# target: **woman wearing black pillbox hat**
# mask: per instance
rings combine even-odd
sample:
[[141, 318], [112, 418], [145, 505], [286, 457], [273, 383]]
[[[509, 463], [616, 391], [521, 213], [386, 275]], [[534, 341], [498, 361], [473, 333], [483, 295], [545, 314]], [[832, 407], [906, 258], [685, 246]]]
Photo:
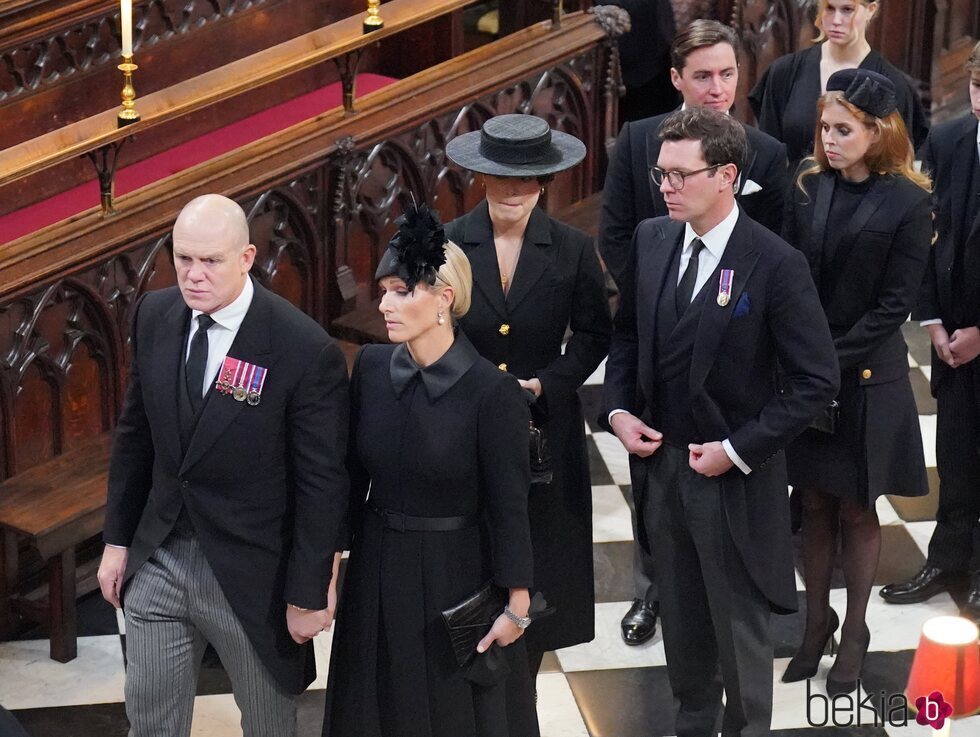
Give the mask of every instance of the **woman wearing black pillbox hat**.
[[898, 108], [895, 86], [889, 78], [865, 69], [848, 69], [832, 74], [818, 103], [813, 158], [805, 160], [788, 199], [783, 238], [806, 254], [836, 346], [842, 385], [837, 399], [787, 450], [788, 481], [803, 498], [803, 542], [807, 611], [804, 640], [782, 677], [786, 683], [815, 676], [825, 647], [832, 644], [839, 620], [828, 601], [837, 543], [840, 536], [847, 602], [837, 657], [826, 678], [830, 696], [857, 689], [871, 634], [864, 621], [882, 544], [875, 504], [878, 495], [922, 496], [928, 491], [918, 414], [908, 374], [907, 348], [901, 329], [911, 310], [924, 275], [932, 239], [930, 178], [914, 170], [912, 148]]
[[482, 356], [513, 376], [535, 397], [531, 415], [550, 447], [550, 483], [546, 470], [530, 488], [529, 511], [534, 557], [534, 588], [541, 592], [556, 612], [527, 631], [526, 641], [532, 675], [536, 675], [544, 652], [588, 641], [594, 637], [594, 589], [592, 559], [592, 496], [583, 417], [577, 391], [606, 355], [611, 333], [611, 318], [600, 264], [591, 237], [550, 217], [538, 203], [544, 186], [554, 175], [579, 163], [586, 154], [585, 146], [577, 137], [552, 129], [544, 119], [532, 115], [508, 114], [487, 119], [480, 130], [461, 135], [448, 142], [446, 153], [453, 162], [478, 174], [485, 188], [485, 199], [467, 214], [446, 225], [447, 237], [461, 246], [473, 266], [473, 305], [459, 325]]
[[749, 95], [749, 100], [760, 129], [786, 144], [791, 171], [804, 158], [812, 153], [812, 135], [815, 119], [815, 104], [820, 95], [828, 89], [827, 82], [834, 73], [850, 68], [872, 71], [888, 78], [894, 87], [897, 105], [915, 149], [924, 142], [929, 126], [929, 115], [908, 78], [870, 45], [866, 37], [866, 30], [884, 0], [820, 0], [816, 13], [815, 24], [818, 35], [814, 46], [777, 58], [767, 69]]

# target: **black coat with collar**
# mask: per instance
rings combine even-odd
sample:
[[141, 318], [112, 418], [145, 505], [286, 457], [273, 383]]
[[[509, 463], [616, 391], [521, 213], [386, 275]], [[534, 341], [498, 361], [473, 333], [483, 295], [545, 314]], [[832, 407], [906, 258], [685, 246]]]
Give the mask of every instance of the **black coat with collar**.
[[[732, 296], [726, 307], [708, 299], [701, 316], [694, 344], [689, 387], [696, 434], [708, 441], [729, 440], [738, 456], [753, 470], [747, 476], [735, 467], [722, 476], [725, 509], [730, 534], [752, 579], [779, 612], [796, 609], [785, 461], [781, 452], [837, 394], [839, 375], [831, 337], [804, 257], [777, 236], [741, 212], [718, 268], [734, 269]], [[683, 242], [685, 223], [662, 218], [643, 221], [636, 230], [629, 267], [634, 278], [622, 285], [621, 304], [614, 322], [614, 333], [606, 368], [604, 399], [607, 412], [621, 407], [649, 422], [656, 397], [658, 355], [657, 312], [666, 278], [677, 278], [670, 265]], [[783, 374], [783, 392], [776, 386], [777, 362]], [[712, 276], [704, 288], [714, 289], [719, 277]]]
[[104, 538], [107, 543], [129, 547], [127, 580], [169, 535], [183, 503], [186, 507], [201, 547], [223, 591], [260, 656], [284, 689], [299, 694], [316, 676], [311, 645], [294, 644], [285, 625], [286, 602], [310, 609], [324, 609], [336, 540], [347, 510], [348, 484], [345, 466], [348, 402], [346, 363], [339, 348], [320, 326], [285, 300], [256, 284], [253, 299], [228, 355], [269, 369], [258, 405], [253, 406], [212, 390], [208, 394], [187, 452], [182, 454], [178, 423], [177, 379], [191, 314], [177, 287], [147, 293], [138, 303], [133, 331], [130, 381], [117, 429], [110, 468]]
[[[631, 277], [625, 271], [634, 230], [645, 219], [669, 215], [663, 197], [650, 175], [650, 168], [657, 163], [662, 144], [658, 133], [669, 113], [641, 120], [625, 123], [618, 137], [614, 153], [610, 159], [604, 186], [599, 238], [600, 252], [617, 285], [621, 288], [623, 280]], [[786, 192], [789, 186], [786, 149], [783, 144], [754, 127], [744, 126], [748, 142], [747, 160], [739, 184], [738, 203], [748, 215], [777, 234], [780, 230]], [[748, 194], [741, 193], [749, 180], [761, 186], [761, 190]]]
[[[980, 326], [980, 301], [977, 294], [956, 294], [954, 288], [954, 276], [963, 285], [980, 284], [980, 196], [970, 189], [972, 168], [977, 160], [977, 119], [972, 113], [934, 127], [921, 151], [923, 169], [932, 175], [934, 187], [935, 224], [937, 238], [930, 255], [927, 271], [913, 314], [915, 320], [940, 319], [951, 334], [957, 327]], [[933, 352], [931, 384], [934, 392], [940, 387], [953, 370]]]
[[[848, 223], [829, 223], [838, 175], [829, 170], [803, 179], [805, 192], [794, 186], [785, 219], [784, 238], [805, 254], [831, 329], [841, 372], [841, 415], [854, 429], [851, 448], [846, 437], [835, 438], [839, 446], [808, 430], [789, 453], [791, 482], [804, 487], [820, 465], [819, 456], [827, 456], [826, 467], [834, 470], [833, 453], [842, 451], [856, 460], [858, 478], [851, 482], [822, 480], [842, 494], [856, 485], [859, 501], [870, 505], [879, 494], [917, 496], [928, 492], [918, 417], [909, 379], [908, 350], [901, 329], [915, 303], [929, 256], [932, 231], [930, 194], [904, 176], [878, 175]], [[825, 237], [831, 227], [841, 233], [839, 238], [828, 241]], [[827, 253], [827, 243], [832, 243], [833, 253]], [[830, 278], [832, 287], [822, 285]]]
[[[535, 585], [558, 611], [528, 630], [527, 642], [530, 649], [549, 650], [591, 640], [594, 635], [594, 592], [592, 566], [591, 485], [582, 413], [577, 391], [607, 354], [611, 330], [611, 319], [601, 270], [591, 237], [555, 220], [537, 206], [530, 216], [512, 285], [505, 300], [502, 290], [487, 201], [483, 201], [467, 214], [447, 225], [446, 236], [462, 248], [471, 262], [474, 286], [471, 308], [460, 325], [481, 355], [521, 379], [539, 378], [543, 390], [534, 412], [536, 420], [543, 420], [552, 453], [553, 481], [548, 485], [535, 485], [530, 492], [529, 506], [535, 562]], [[573, 332], [562, 352], [567, 329]]]

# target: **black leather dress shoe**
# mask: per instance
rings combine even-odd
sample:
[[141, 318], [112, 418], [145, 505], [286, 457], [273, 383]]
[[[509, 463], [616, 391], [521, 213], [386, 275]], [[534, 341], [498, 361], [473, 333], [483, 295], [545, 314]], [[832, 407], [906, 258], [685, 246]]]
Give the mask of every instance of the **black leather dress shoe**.
[[656, 620], [659, 609], [659, 603], [649, 604], [642, 600], [635, 598], [630, 609], [623, 618], [621, 624], [623, 641], [629, 645], [639, 645], [645, 643], [653, 637], [656, 631]]
[[913, 578], [903, 582], [885, 585], [879, 592], [881, 597], [891, 604], [903, 604], [924, 602], [937, 594], [947, 591], [950, 583], [963, 575], [959, 573], [947, 571], [926, 564]]
[[974, 619], [974, 621], [980, 622], [980, 571], [973, 574], [971, 586], [963, 608], [963, 614]]

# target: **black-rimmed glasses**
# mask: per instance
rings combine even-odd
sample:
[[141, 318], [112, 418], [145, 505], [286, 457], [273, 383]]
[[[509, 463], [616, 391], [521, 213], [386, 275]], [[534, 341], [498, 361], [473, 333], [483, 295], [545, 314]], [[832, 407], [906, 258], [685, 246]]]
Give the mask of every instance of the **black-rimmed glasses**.
[[674, 190], [679, 191], [683, 189], [686, 178], [694, 175], [713, 170], [723, 165], [717, 164], [696, 170], [687, 172], [676, 170], [666, 171], [656, 166], [650, 167], [650, 176], [655, 184], [660, 187], [666, 179]]

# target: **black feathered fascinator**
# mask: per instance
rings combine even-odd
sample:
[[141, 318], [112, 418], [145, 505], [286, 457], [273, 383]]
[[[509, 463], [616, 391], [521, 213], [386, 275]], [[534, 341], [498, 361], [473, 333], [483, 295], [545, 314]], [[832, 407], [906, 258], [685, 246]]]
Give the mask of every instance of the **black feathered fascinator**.
[[398, 232], [392, 237], [375, 273], [375, 281], [391, 276], [396, 276], [404, 280], [409, 289], [413, 289], [419, 281], [424, 281], [431, 286], [435, 283], [437, 270], [446, 262], [444, 246], [446, 242], [445, 232], [437, 211], [424, 204], [417, 205], [414, 201], [402, 216], [397, 219]]

